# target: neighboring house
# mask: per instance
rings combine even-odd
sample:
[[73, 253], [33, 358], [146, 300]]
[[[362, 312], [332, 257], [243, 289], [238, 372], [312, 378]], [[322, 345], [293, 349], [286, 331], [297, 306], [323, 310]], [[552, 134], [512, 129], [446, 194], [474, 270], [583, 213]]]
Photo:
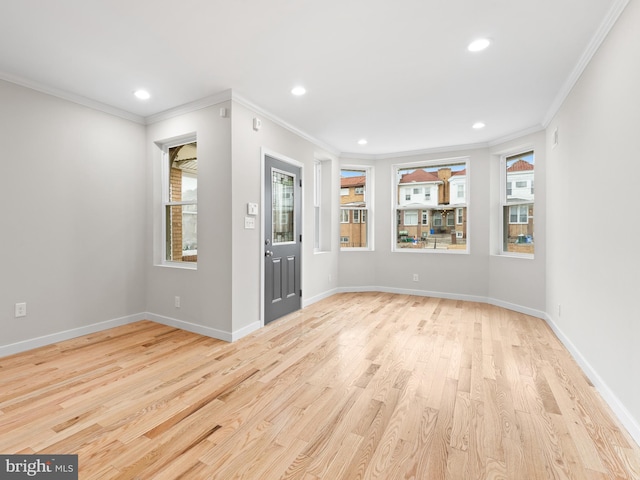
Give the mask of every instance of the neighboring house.
[[353, 177], [341, 177], [340, 202], [340, 241], [341, 247], [351, 247], [358, 248], [367, 246], [367, 213], [365, 196], [366, 176], [355, 176]]
[[425, 240], [429, 235], [444, 234], [453, 234], [451, 241], [465, 241], [466, 237], [466, 170], [453, 171], [446, 166], [435, 171], [429, 171], [422, 169], [417, 169], [401, 176], [398, 185], [398, 208], [397, 212], [398, 240], [401, 243], [413, 240]]
[[519, 159], [512, 164], [507, 166], [506, 173], [506, 204], [505, 209], [508, 209], [505, 215], [508, 230], [506, 239], [507, 243], [525, 242], [529, 243], [533, 242], [534, 223], [534, 165], [522, 159]]

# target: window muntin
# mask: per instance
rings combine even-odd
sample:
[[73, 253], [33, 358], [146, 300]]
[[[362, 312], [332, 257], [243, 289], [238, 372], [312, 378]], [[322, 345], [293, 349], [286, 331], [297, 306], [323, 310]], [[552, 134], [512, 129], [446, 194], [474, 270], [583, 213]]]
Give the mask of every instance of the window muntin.
[[164, 262], [182, 262], [194, 265], [197, 261], [197, 194], [198, 174], [197, 141], [172, 146], [167, 148], [163, 157], [165, 162], [163, 185], [163, 203], [164, 235], [163, 242], [165, 246]]
[[[340, 235], [341, 239], [349, 239], [345, 242], [341, 241], [341, 249], [358, 248], [370, 248], [370, 226], [368, 220], [370, 217], [368, 214], [370, 207], [370, 189], [368, 185], [370, 170], [369, 168], [355, 168], [341, 168], [340, 175], [341, 182], [340, 209], [341, 213], [340, 220]], [[347, 194], [343, 194], [346, 190]]]
[[534, 191], [535, 157], [533, 150], [522, 153], [503, 157], [502, 164], [502, 179], [504, 187], [502, 199], [503, 231], [502, 240], [503, 246], [503, 253], [509, 253], [534, 255]]
[[440, 161], [394, 165], [395, 183], [394, 204], [396, 217], [394, 251], [435, 250], [439, 251], [452, 250], [467, 250], [467, 198], [468, 192], [467, 159], [456, 159], [452, 161]]

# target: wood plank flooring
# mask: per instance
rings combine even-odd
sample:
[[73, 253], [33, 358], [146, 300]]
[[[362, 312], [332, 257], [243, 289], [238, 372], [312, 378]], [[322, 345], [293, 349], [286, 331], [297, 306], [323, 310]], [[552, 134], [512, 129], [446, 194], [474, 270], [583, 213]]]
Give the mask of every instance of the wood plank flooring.
[[463, 479], [572, 479], [577, 480], [640, 479], [640, 449], [620, 426], [581, 370], [542, 320], [484, 304], [382, 293], [338, 294], [284, 318], [233, 344], [144, 321], [0, 359], [0, 453], [26, 453], [79, 454], [80, 479], [305, 479], [407, 479], [430, 480]]

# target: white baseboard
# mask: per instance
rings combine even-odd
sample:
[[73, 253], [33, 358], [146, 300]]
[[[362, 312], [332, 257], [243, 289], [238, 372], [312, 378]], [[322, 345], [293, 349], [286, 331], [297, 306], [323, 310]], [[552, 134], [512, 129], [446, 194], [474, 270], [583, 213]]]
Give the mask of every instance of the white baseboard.
[[546, 320], [547, 316], [545, 312], [527, 307], [522, 306], [508, 302], [496, 299], [489, 298], [486, 303], [503, 308], [521, 313], [541, 319]]
[[543, 319], [547, 318], [545, 312], [514, 304], [500, 300], [486, 297], [462, 294], [454, 294], [442, 292], [397, 288], [391, 287], [369, 286], [363, 287], [341, 287], [336, 291], [340, 293], [363, 292], [379, 292], [430, 297], [484, 303], [497, 306], [539, 318]]
[[42, 336], [10, 344], [0, 346], [0, 357], [6, 356], [49, 345], [81, 336], [90, 334], [142, 320], [146, 318], [145, 312], [109, 320], [89, 325]]
[[302, 303], [302, 307], [304, 308], [313, 304], [319, 301], [329, 297], [339, 292], [339, 288], [335, 288], [330, 290], [329, 290], [317, 295], [307, 299], [303, 299]]
[[256, 321], [240, 329], [232, 332], [231, 336], [232, 338], [232, 342], [236, 341], [242, 338], [259, 329], [263, 326], [260, 321]]
[[577, 348], [558, 326], [549, 315], [545, 315], [544, 319], [559, 339], [571, 354], [585, 374], [589, 379], [605, 401], [638, 445], [640, 445], [640, 424], [627, 409], [624, 405]]
[[234, 335], [230, 332], [192, 323], [177, 319], [147, 312], [145, 317], [149, 320], [165, 325], [170, 326], [191, 332], [218, 339], [229, 342], [233, 341]]

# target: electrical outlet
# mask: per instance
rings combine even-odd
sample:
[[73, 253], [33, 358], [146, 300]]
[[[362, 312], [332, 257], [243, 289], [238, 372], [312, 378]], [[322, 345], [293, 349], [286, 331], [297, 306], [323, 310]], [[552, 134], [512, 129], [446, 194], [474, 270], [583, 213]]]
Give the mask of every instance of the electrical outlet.
[[419, 274], [415, 273], [413, 275], [413, 280], [414, 282], [418, 282], [419, 280]]
[[25, 317], [27, 314], [26, 303], [22, 302], [24, 303], [16, 303], [15, 306], [15, 318], [21, 317]]
[[181, 306], [181, 300], [180, 296], [175, 296], [174, 300], [174, 304], [176, 308], [180, 308]]

